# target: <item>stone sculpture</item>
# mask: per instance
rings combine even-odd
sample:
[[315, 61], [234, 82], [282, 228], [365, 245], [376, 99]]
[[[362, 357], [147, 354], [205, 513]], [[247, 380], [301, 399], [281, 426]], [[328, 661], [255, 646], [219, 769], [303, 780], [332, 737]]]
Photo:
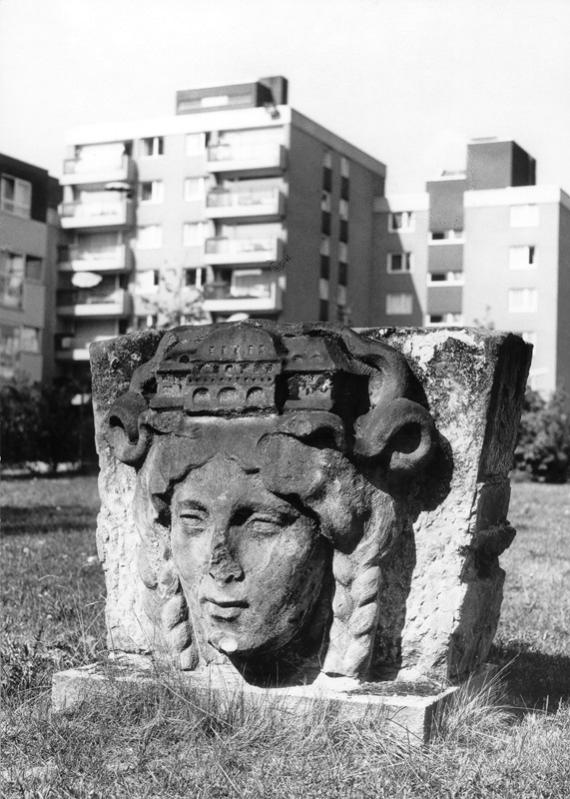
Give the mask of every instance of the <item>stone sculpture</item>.
[[102, 432], [116, 458], [136, 470], [133, 511], [139, 538], [137, 568], [143, 590], [145, 629], [151, 633], [147, 648], [187, 670], [228, 659], [248, 681], [264, 685], [310, 682], [321, 672], [366, 680], [375, 678], [382, 638], [380, 627], [385, 562], [405, 538], [409, 539], [419, 511], [438, 504], [448, 490], [454, 460], [444, 439], [438, 434], [421, 386], [402, 354], [385, 342], [327, 325], [275, 325], [265, 321], [175, 329], [163, 335], [153, 356], [133, 371], [129, 389], [115, 400], [105, 416]]

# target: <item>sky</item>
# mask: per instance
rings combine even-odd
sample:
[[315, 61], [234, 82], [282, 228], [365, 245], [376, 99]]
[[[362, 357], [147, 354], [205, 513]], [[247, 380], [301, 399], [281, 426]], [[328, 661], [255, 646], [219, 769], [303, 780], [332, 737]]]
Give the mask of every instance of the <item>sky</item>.
[[418, 192], [444, 169], [464, 168], [465, 146], [470, 138], [486, 136], [514, 139], [537, 159], [537, 181], [570, 189], [570, 0], [205, 0], [0, 0], [0, 151], [61, 174], [66, 131], [78, 125], [163, 116], [174, 113], [175, 90], [249, 81], [279, 73], [289, 79], [289, 101], [293, 107], [387, 164], [389, 192]]

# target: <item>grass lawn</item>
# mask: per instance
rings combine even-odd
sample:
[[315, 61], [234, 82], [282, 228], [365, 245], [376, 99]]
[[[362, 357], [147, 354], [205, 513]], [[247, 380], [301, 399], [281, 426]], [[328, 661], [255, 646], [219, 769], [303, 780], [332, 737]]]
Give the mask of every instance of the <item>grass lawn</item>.
[[[507, 573], [503, 613], [491, 660], [507, 667], [502, 699], [499, 686], [473, 701], [462, 697], [441, 721], [437, 740], [425, 749], [403, 747], [376, 724], [350, 725], [323, 709], [304, 719], [235, 706], [223, 714], [210, 702], [201, 703], [170, 684], [110, 698], [108, 704], [86, 706], [71, 716], [51, 716], [48, 691], [53, 670], [90, 662], [104, 655], [104, 581], [96, 553], [94, 530], [98, 501], [94, 477], [64, 477], [3, 481], [1, 499], [3, 510], [1, 554], [2, 752], [0, 792], [3, 797], [84, 798], [268, 797], [317, 798], [404, 797], [498, 797], [547, 797], [567, 799], [570, 790], [570, 486], [513, 485], [511, 520], [519, 534], [501, 562]], [[532, 713], [511, 712], [510, 704], [525, 705]]]

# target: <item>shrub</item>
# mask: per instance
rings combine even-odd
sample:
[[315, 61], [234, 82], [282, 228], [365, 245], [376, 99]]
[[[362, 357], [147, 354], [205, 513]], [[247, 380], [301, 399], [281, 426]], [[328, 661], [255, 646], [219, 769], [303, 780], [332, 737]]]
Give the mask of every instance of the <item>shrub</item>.
[[24, 377], [18, 377], [0, 387], [0, 414], [2, 449], [2, 461], [4, 465], [20, 465], [39, 461], [47, 463], [53, 472], [61, 462], [82, 462], [92, 459], [94, 454], [93, 441], [93, 417], [91, 403], [73, 405], [73, 398], [84, 391], [72, 381], [65, 379], [58, 379], [44, 385], [32, 384]]
[[536, 392], [528, 389], [525, 398], [518, 439], [515, 451], [514, 468], [525, 473], [534, 481], [554, 483], [564, 483], [568, 479], [570, 471], [570, 414], [568, 408], [568, 396], [561, 390], [556, 391], [547, 402]]
[[35, 456], [35, 448], [40, 426], [40, 395], [39, 388], [31, 384], [27, 378], [18, 375], [12, 382], [0, 386], [0, 413], [2, 452], [2, 459], [4, 463], [17, 464], [32, 460]]

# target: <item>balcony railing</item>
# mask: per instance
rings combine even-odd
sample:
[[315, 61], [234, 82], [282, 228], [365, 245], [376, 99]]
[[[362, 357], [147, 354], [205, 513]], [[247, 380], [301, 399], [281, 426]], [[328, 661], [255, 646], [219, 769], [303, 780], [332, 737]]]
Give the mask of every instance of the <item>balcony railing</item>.
[[217, 171], [282, 170], [285, 165], [285, 148], [281, 145], [245, 145], [220, 143], [222, 144], [210, 145], [207, 149], [207, 160], [211, 171]]
[[66, 335], [59, 336], [56, 345], [56, 357], [58, 360], [75, 361], [89, 361], [89, 347], [92, 342], [107, 340], [116, 337], [112, 334], [106, 336], [102, 335], [87, 339], [83, 337], [65, 336]]
[[271, 190], [242, 192], [214, 189], [207, 196], [206, 204], [208, 216], [215, 218], [225, 217], [266, 216], [279, 215], [283, 213], [283, 196], [277, 187]]
[[95, 289], [66, 289], [58, 291], [57, 302], [57, 311], [59, 315], [66, 316], [99, 317], [124, 316], [128, 314], [130, 309], [130, 295], [123, 289], [116, 289], [112, 291]]
[[237, 271], [231, 283], [216, 281], [205, 284], [203, 291], [205, 310], [210, 312], [239, 311], [275, 311], [281, 309], [281, 291], [275, 277], [271, 274], [266, 277], [259, 275], [248, 277]]
[[117, 272], [130, 270], [132, 262], [130, 249], [124, 244], [111, 246], [86, 248], [78, 246], [70, 246], [64, 249], [60, 256], [60, 271], [91, 271], [95, 272], [112, 271]]
[[282, 251], [282, 240], [275, 238], [263, 238], [237, 239], [222, 237], [216, 237], [205, 240], [205, 260], [211, 264], [236, 263], [255, 263], [277, 261], [281, 259]]
[[117, 181], [131, 182], [134, 177], [134, 163], [128, 155], [123, 155], [100, 163], [93, 159], [72, 158], [64, 160], [64, 174], [61, 180], [62, 184], [67, 185], [77, 183], [97, 183]]
[[132, 201], [125, 199], [103, 202], [78, 202], [63, 203], [61, 207], [61, 223], [63, 228], [71, 228], [119, 226], [129, 226], [133, 224], [134, 218], [134, 211]]

